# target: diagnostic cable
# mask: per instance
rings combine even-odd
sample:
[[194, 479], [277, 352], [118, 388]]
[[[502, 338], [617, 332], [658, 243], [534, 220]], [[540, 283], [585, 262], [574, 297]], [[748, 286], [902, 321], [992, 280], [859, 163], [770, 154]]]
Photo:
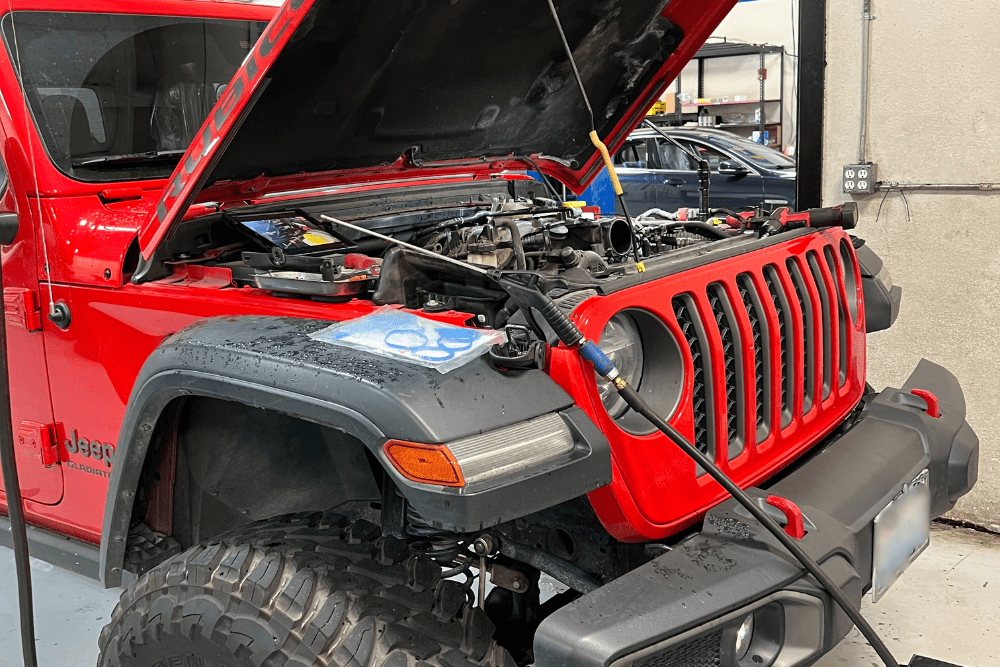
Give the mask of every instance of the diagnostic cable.
[[[787, 549], [837, 602], [865, 637], [887, 667], [899, 667], [898, 663], [872, 627], [839, 587], [782, 527], [761, 508], [707, 456], [700, 451], [646, 404], [636, 391], [627, 383], [613, 363], [593, 341], [586, 340], [577, 327], [544, 291], [544, 279], [538, 275], [523, 279], [524, 274], [507, 274], [496, 272], [494, 279], [522, 309], [528, 312], [533, 308], [540, 313], [566, 346], [576, 350], [585, 359], [593, 363], [597, 373], [609, 381], [629, 406], [644, 417], [698, 464], [729, 493]], [[828, 211], [818, 210], [792, 215], [785, 209], [772, 215], [763, 232], [767, 234], [798, 227], [815, 227], [841, 225], [846, 217], [844, 208]], [[553, 2], [547, 0], [551, 12], [582, 95], [593, 120], [591, 105]], [[601, 144], [592, 127], [591, 136], [605, 160], [617, 192], [620, 188], [606, 147]]]
[[[12, 542], [18, 593], [18, 606], [20, 618], [20, 634], [24, 667], [37, 667], [36, 654], [31, 575], [22, 496], [18, 476], [11, 417], [10, 386], [7, 351], [6, 318], [0, 316], [0, 461]], [[15, 239], [12, 233], [8, 238], [0, 238], [0, 245], [9, 245]], [[3, 288], [2, 272], [0, 273], [0, 292]]]
[[[651, 408], [621, 376], [618, 370], [595, 342], [588, 340], [547, 293], [549, 278], [537, 272], [485, 269], [326, 215], [319, 215], [320, 219], [382, 240], [486, 276], [500, 286], [524, 313], [537, 312], [553, 330], [562, 343], [593, 364], [597, 373], [612, 383], [618, 393], [632, 409], [644, 417], [698, 464], [775, 537], [782, 546], [810, 573], [838, 604], [865, 637], [887, 667], [899, 667], [891, 653], [868, 622], [839, 587], [793, 538], [707, 456], [700, 451]], [[854, 205], [846, 205], [829, 209], [817, 209], [793, 215], [785, 209], [776, 211], [762, 228], [771, 233], [803, 227], [853, 226]]]
[[[783, 528], [761, 508], [707, 456], [701, 452], [652, 409], [624, 379], [611, 360], [603, 353], [595, 342], [587, 340], [576, 326], [548, 295], [546, 277], [536, 272], [488, 270], [326, 215], [319, 215], [320, 219], [382, 240], [486, 276], [496, 282], [526, 314], [537, 311], [565, 345], [593, 364], [597, 373], [609, 381], [629, 406], [644, 417], [698, 464], [756, 519], [787, 549], [833, 598], [857, 627], [887, 667], [899, 667], [891, 653], [872, 627], [841, 589]], [[761, 236], [801, 227], [854, 226], [854, 207], [846, 206], [832, 209], [817, 209], [793, 215], [786, 208], [775, 211], [760, 228]], [[632, 235], [637, 265], [640, 272], [645, 270], [639, 260], [634, 227], [625, 207], [622, 191], [608, 151], [593, 128], [593, 114], [590, 110], [592, 123], [591, 140], [600, 152], [608, 168]], [[552, 0], [547, 0], [587, 108], [591, 110], [590, 102]]]
[[582, 333], [545, 292], [545, 278], [539, 274], [496, 271], [492, 277], [512, 298], [523, 311], [534, 310], [541, 314], [566, 346], [577, 351], [583, 358], [591, 362], [598, 374], [610, 382], [629, 407], [644, 417], [699, 465], [776, 538], [826, 590], [858, 628], [888, 667], [898, 667], [891, 653], [870, 625], [840, 588], [785, 530], [707, 456], [700, 451], [649, 406], [621, 375], [613, 363], [594, 342], [586, 339]]

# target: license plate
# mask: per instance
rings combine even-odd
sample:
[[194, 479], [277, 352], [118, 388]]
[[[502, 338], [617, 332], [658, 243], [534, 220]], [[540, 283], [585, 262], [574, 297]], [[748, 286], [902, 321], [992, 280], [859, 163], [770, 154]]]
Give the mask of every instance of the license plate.
[[901, 493], [888, 504], [877, 516], [874, 521], [873, 552], [873, 572], [872, 589], [873, 601], [877, 601], [887, 591], [903, 572], [930, 544], [930, 517], [931, 495], [928, 472], [924, 470], [910, 483], [905, 485]]

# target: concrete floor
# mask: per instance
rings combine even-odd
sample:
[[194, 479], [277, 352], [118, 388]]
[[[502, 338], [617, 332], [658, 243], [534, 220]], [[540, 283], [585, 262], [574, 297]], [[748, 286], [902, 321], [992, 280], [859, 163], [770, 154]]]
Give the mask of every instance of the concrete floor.
[[[931, 537], [931, 545], [880, 600], [877, 605], [872, 605], [869, 596], [863, 604], [863, 611], [897, 659], [904, 664], [917, 654], [969, 667], [991, 667], [1000, 664], [1000, 537], [935, 524]], [[836, 649], [817, 663], [817, 667], [831, 667], [880, 665], [878, 658], [855, 628]]]
[[[1000, 538], [955, 528], [935, 526], [930, 547], [875, 607], [866, 601], [865, 611], [898, 659], [906, 664], [914, 652], [969, 667], [1000, 666]], [[32, 564], [40, 667], [90, 667], [97, 662], [97, 637], [118, 598], [118, 592], [104, 590], [94, 581], [61, 570], [36, 560]], [[13, 557], [12, 551], [0, 547], [0, 667], [16, 667], [21, 664]], [[837, 649], [819, 662], [817, 667], [878, 666], [878, 659], [855, 630]]]
[[[94, 667], [98, 654], [97, 639], [101, 629], [107, 622], [120, 594], [119, 590], [106, 590], [96, 581], [74, 574], [32, 558], [31, 568], [36, 625], [36, 644], [39, 667]], [[18, 667], [22, 666], [16, 583], [13, 552], [0, 546], [0, 667]]]

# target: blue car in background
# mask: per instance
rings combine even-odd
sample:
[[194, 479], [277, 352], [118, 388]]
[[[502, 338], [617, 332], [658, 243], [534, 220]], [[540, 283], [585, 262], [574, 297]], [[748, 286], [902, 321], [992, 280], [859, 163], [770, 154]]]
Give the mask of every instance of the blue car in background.
[[[676, 141], [708, 161], [712, 172], [710, 188], [710, 203], [712, 207], [739, 210], [763, 204], [766, 210], [785, 205], [795, 209], [796, 170], [794, 161], [777, 151], [722, 130], [700, 127], [669, 127], [662, 130]], [[635, 216], [654, 207], [671, 212], [683, 207], [696, 208], [701, 204], [696, 162], [688, 154], [653, 130], [641, 129], [634, 132], [613, 157], [630, 213]], [[606, 169], [580, 198], [608, 213], [614, 208], [618, 214], [622, 213], [615, 200]]]

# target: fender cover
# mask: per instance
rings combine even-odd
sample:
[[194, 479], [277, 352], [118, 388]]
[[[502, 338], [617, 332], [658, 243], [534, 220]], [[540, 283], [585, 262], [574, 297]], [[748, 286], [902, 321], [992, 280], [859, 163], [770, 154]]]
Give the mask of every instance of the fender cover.
[[[134, 497], [149, 443], [161, 412], [173, 400], [187, 395], [224, 399], [279, 412], [344, 431], [365, 444], [393, 477], [404, 494], [419, 512], [445, 529], [466, 533], [521, 516], [591, 491], [611, 481], [610, 449], [605, 437], [552, 379], [539, 369], [501, 374], [480, 358], [446, 374], [313, 340], [307, 335], [330, 325], [329, 321], [243, 315], [202, 320], [165, 339], [145, 363], [135, 383], [123, 423], [110, 481], [102, 534], [100, 573], [105, 586], [119, 585]], [[562, 412], [578, 443], [573, 452], [532, 474], [514, 474], [479, 492], [415, 484], [402, 478], [385, 460], [380, 447], [387, 438], [437, 444], [504, 427], [552, 412]]]

